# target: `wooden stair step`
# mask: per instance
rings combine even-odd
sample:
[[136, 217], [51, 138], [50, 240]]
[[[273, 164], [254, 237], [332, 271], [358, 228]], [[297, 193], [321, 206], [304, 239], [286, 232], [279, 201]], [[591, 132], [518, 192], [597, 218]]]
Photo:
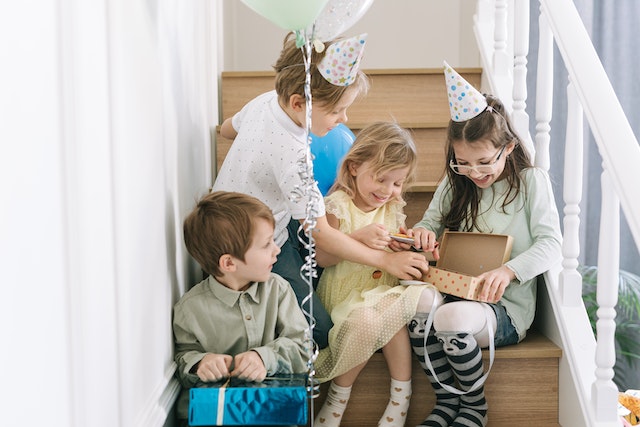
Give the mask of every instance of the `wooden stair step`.
[[[415, 128], [407, 127], [414, 139], [418, 153], [418, 166], [416, 172], [416, 179], [413, 186], [409, 191], [434, 191], [437, 184], [442, 178], [444, 171], [445, 156], [444, 149], [444, 143], [446, 136], [446, 129], [442, 128], [425, 128], [419, 127]], [[216, 130], [215, 142], [216, 156], [216, 170], [219, 170], [230, 148], [233, 141], [220, 136], [219, 125]], [[357, 135], [361, 128], [353, 127], [349, 126], [352, 131]]]
[[[494, 364], [485, 386], [485, 395], [489, 405], [489, 426], [558, 426], [558, 369], [561, 350], [547, 338], [537, 332], [532, 332], [519, 344], [496, 349]], [[377, 352], [371, 358], [355, 383], [341, 426], [350, 427], [376, 426], [388, 402], [390, 378], [382, 352]], [[417, 426], [430, 412], [435, 402], [434, 394], [426, 376], [414, 356], [412, 371], [412, 381], [413, 393], [407, 419], [406, 426]], [[329, 383], [325, 383], [320, 386], [321, 395], [313, 401], [313, 408], [316, 413], [322, 405]], [[488, 351], [484, 350], [483, 357], [486, 369], [488, 365]]]
[[[441, 68], [431, 68], [427, 69], [405, 69], [363, 70], [370, 77], [371, 87], [367, 96], [355, 102], [348, 110], [350, 124], [365, 124], [380, 120], [387, 121], [392, 120], [402, 123], [418, 123], [435, 125], [444, 127], [449, 119], [449, 113], [446, 88], [444, 84], [444, 76]], [[262, 71], [260, 72], [223, 72], [221, 77], [222, 119], [230, 117], [238, 111], [249, 101], [260, 94], [273, 89], [274, 71]], [[474, 86], [480, 87], [481, 68], [461, 68], [456, 70]]]
[[[445, 129], [421, 128], [411, 129], [418, 152], [418, 159], [417, 178], [405, 195], [406, 205], [403, 212], [407, 215], [406, 224], [410, 228], [421, 219], [443, 174], [444, 154], [444, 142], [439, 147], [438, 138], [444, 139]], [[219, 170], [233, 142], [232, 140], [224, 138], [220, 134], [220, 126], [218, 126], [215, 134], [211, 137], [215, 144], [211, 151], [212, 155], [212, 164], [216, 166], [214, 174]], [[357, 134], [359, 130], [353, 127], [352, 131]]]

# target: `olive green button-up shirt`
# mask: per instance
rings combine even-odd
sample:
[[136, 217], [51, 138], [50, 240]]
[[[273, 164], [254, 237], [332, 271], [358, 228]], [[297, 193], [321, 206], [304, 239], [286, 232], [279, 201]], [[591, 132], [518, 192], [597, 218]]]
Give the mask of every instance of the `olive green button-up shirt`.
[[298, 304], [294, 293], [287, 281], [273, 273], [268, 281], [252, 283], [246, 291], [237, 291], [229, 289], [210, 276], [189, 290], [175, 305], [173, 311], [173, 328], [175, 343], [175, 360], [177, 364], [177, 375], [183, 387], [178, 406], [178, 416], [186, 419], [188, 406], [188, 389], [196, 384], [198, 377], [189, 371], [208, 353], [234, 355], [251, 350], [256, 351], [263, 360], [268, 376], [284, 373], [303, 373], [307, 371], [308, 357], [304, 342], [308, 324]]

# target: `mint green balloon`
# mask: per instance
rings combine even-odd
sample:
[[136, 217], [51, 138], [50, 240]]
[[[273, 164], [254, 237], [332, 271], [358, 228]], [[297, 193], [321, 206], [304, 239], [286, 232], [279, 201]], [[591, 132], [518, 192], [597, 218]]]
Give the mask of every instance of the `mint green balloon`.
[[242, 0], [246, 5], [256, 12], [282, 28], [292, 31], [302, 30], [311, 25], [322, 10], [328, 0]]

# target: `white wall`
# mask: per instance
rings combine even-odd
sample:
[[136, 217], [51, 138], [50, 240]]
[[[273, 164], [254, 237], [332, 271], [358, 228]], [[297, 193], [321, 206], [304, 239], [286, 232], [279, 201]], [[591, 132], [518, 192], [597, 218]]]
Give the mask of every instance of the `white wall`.
[[3, 291], [0, 324], [3, 346], [0, 382], [4, 387], [0, 404], [3, 425], [100, 426], [163, 426], [176, 391], [173, 375], [171, 307], [185, 288], [196, 280], [199, 273], [183, 249], [181, 220], [210, 183], [209, 127], [217, 118], [215, 77], [216, 39], [211, 35], [219, 5], [206, 0], [60, 0], [56, 2], [9, 2], [0, 6], [0, 41], [4, 64], [0, 68], [0, 182], [2, 186], [0, 217], [0, 281]]
[[[472, 28], [476, 2], [469, 0], [376, 0], [362, 18], [344, 33], [345, 37], [367, 32], [368, 38], [362, 66], [366, 69], [407, 68], [440, 68], [444, 59], [455, 67], [479, 67], [480, 59]], [[224, 0], [224, 71], [242, 71], [271, 70], [279, 54], [286, 31], [255, 12], [238, 0]]]

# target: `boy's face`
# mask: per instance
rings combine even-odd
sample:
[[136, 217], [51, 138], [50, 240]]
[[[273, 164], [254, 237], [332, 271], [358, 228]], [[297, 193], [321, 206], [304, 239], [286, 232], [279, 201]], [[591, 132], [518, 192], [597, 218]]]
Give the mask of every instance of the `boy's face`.
[[245, 255], [245, 261], [236, 260], [237, 265], [237, 269], [234, 275], [238, 282], [246, 284], [257, 281], [262, 282], [268, 279], [274, 263], [276, 262], [280, 249], [274, 242], [274, 229], [270, 223], [263, 219], [256, 219], [254, 234], [251, 245]]
[[339, 124], [346, 123], [348, 119], [346, 114], [347, 110], [355, 100], [358, 94], [356, 90], [346, 90], [337, 105], [332, 108], [314, 103], [312, 110], [312, 133], [318, 137], [322, 137]]

